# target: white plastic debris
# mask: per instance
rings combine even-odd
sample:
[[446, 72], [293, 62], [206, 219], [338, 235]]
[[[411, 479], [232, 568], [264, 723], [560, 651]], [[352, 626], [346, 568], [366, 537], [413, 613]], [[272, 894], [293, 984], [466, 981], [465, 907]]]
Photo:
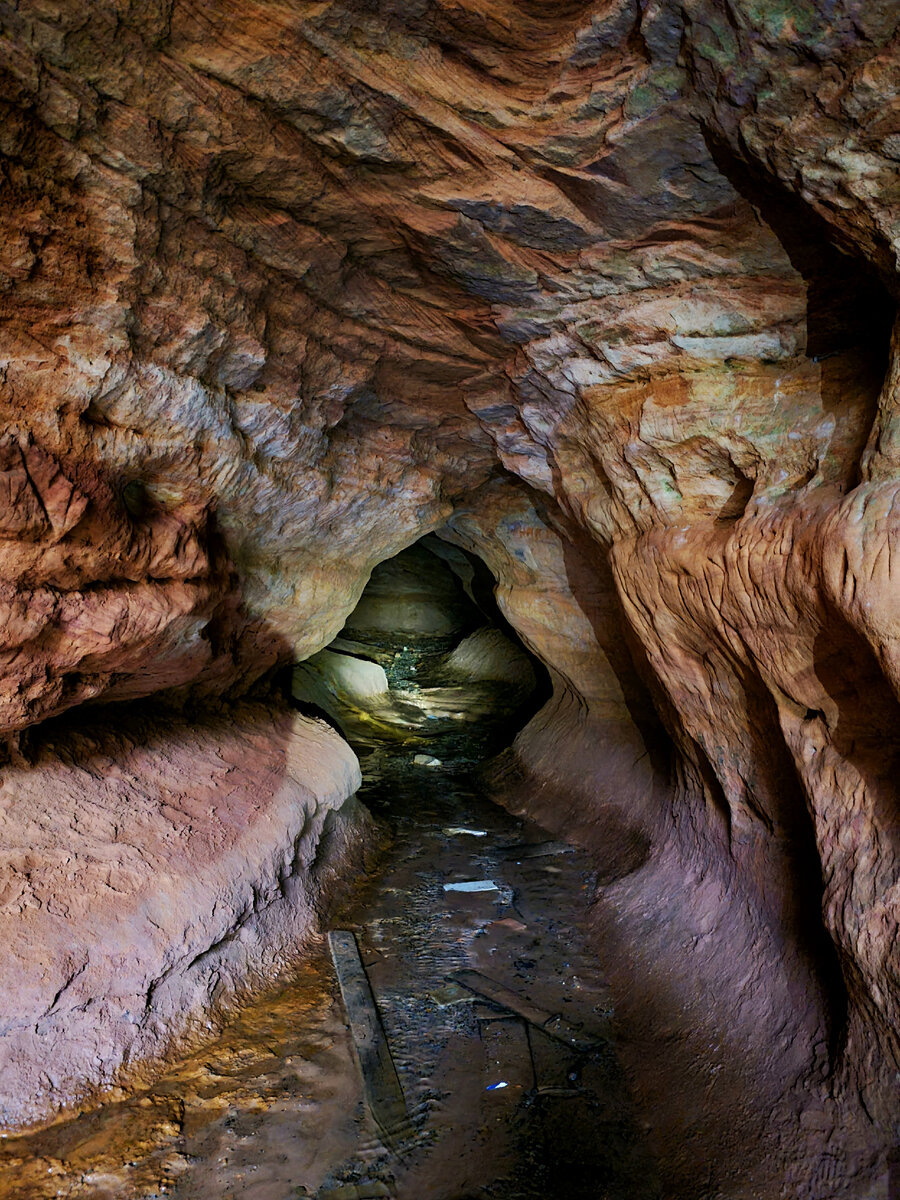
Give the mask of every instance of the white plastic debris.
[[494, 891], [499, 891], [500, 889], [498, 884], [491, 880], [474, 880], [470, 881], [462, 881], [444, 884], [442, 889], [446, 892], [461, 892], [472, 893]]
[[482, 837], [486, 836], [487, 831], [465, 827], [457, 826], [451, 826], [442, 828], [442, 832], [445, 836], [466, 835], [477, 837]]
[[440, 1008], [444, 1008], [462, 1003], [473, 1003], [477, 1000], [475, 994], [455, 983], [451, 982], [428, 993], [430, 997]]
[[485, 1089], [486, 1091], [490, 1091], [502, 1089], [507, 1087], [508, 1083], [505, 1081], [499, 1081], [499, 1082], [489, 1085]]
[[423, 766], [433, 768], [441, 767], [442, 763], [440, 759], [426, 754], [416, 754], [412, 760], [415, 765]]

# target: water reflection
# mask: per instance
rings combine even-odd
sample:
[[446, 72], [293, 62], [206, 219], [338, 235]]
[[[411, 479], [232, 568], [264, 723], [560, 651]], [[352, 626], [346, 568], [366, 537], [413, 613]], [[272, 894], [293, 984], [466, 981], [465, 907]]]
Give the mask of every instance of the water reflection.
[[[472, 773], [480, 759], [509, 741], [535, 691], [534, 671], [525, 653], [479, 617], [437, 634], [350, 627], [328, 652], [294, 674], [293, 688], [299, 704], [329, 713], [361, 754], [365, 780], [361, 795], [381, 820], [385, 840], [376, 871], [349, 886], [331, 922], [356, 931], [416, 1130], [399, 1156], [383, 1146], [363, 1102], [357, 1065], [324, 944], [279, 990], [261, 997], [236, 1018], [211, 1045], [172, 1068], [152, 1087], [27, 1137], [5, 1139], [0, 1152], [0, 1197], [34, 1200], [57, 1196], [112, 1200], [172, 1196], [187, 1200], [280, 1200], [304, 1196], [327, 1200], [390, 1196], [405, 1200], [650, 1198], [658, 1192], [631, 1114], [626, 1088], [611, 1049], [589, 1055], [567, 1049], [532, 1025], [448, 985], [447, 976], [458, 967], [476, 968], [595, 1035], [610, 1032], [610, 995], [584, 934], [594, 882], [585, 857], [489, 802]], [[444, 890], [448, 882], [488, 879], [498, 886], [483, 892]]]

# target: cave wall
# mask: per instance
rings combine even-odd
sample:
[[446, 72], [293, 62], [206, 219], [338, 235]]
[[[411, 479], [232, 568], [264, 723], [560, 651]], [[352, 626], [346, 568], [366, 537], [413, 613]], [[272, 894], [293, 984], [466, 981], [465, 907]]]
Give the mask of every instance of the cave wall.
[[59, 1109], [98, 1098], [99, 1088], [146, 1083], [161, 1061], [209, 1037], [255, 989], [272, 984], [314, 941], [338, 879], [362, 867], [373, 824], [364, 808], [350, 799], [359, 783], [359, 766], [349, 746], [329, 727], [269, 700], [191, 716], [124, 705], [112, 718], [100, 709], [90, 721], [59, 719], [38, 727], [4, 765], [0, 793], [3, 869], [0, 915], [5, 961], [0, 993], [0, 1121], [7, 1130], [48, 1121]]
[[[9, 736], [96, 699], [206, 704], [245, 693], [277, 663], [313, 654], [338, 632], [375, 565], [431, 530], [480, 555], [495, 574], [502, 611], [551, 671], [556, 691], [497, 772], [497, 795], [591, 845], [601, 865], [597, 939], [613, 957], [636, 1090], [654, 1117], [657, 1150], [684, 1195], [704, 1158], [716, 1187], [744, 1187], [748, 1161], [769, 1163], [768, 1188], [815, 1185], [821, 1195], [861, 1195], [879, 1182], [884, 1149], [898, 1140], [898, 814], [895, 779], [899, 614], [891, 565], [897, 534], [899, 341], [890, 341], [897, 284], [900, 47], [895, 3], [751, 0], [470, 3], [64, 3], [1, 6], [0, 401], [3, 405], [0, 714]], [[671, 1101], [642, 1060], [672, 1048]]]

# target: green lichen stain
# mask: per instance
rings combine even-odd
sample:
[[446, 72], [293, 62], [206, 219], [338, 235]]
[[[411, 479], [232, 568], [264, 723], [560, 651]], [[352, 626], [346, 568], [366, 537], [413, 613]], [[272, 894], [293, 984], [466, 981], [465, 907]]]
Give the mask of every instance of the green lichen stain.
[[666, 66], [650, 75], [631, 90], [624, 104], [624, 115], [630, 119], [639, 119], [646, 116], [666, 102], [677, 98], [684, 86], [685, 72], [677, 66]]
[[768, 37], [774, 40], [781, 40], [786, 37], [792, 41], [795, 36], [805, 41], [821, 31], [817, 13], [813, 5], [808, 3], [798, 3], [794, 0], [751, 0], [746, 9], [747, 17], [752, 26], [763, 29]]
[[686, 77], [683, 69], [674, 65], [669, 65], [654, 73], [649, 83], [666, 99], [675, 99], [683, 89]]
[[693, 51], [699, 57], [704, 58], [716, 67], [723, 68], [733, 65], [739, 56], [739, 48], [735, 32], [724, 17], [720, 17], [719, 14], [710, 14], [709, 23], [699, 24], [694, 28]]
[[630, 93], [625, 103], [624, 110], [625, 116], [630, 119], [638, 119], [647, 115], [657, 106], [661, 98], [659, 92], [648, 82], [637, 85]]

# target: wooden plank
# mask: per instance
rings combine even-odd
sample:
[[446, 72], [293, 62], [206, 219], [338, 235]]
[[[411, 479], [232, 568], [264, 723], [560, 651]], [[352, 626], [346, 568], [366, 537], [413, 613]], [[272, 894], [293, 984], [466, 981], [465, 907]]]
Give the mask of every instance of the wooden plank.
[[391, 1054], [389, 1045], [368, 978], [362, 963], [354, 933], [339, 930], [328, 933], [329, 944], [361, 1072], [365, 1099], [377, 1127], [386, 1145], [395, 1150], [413, 1132], [401, 1086]]
[[539, 843], [522, 843], [498, 847], [498, 856], [506, 860], [528, 860], [541, 857], [575, 853], [576, 847], [568, 843], [556, 841], [548, 841]]
[[492, 980], [473, 969], [463, 969], [453, 973], [451, 978], [476, 994], [508, 1009], [552, 1037], [581, 1052], [589, 1052], [598, 1048], [606, 1043], [606, 1039], [585, 1034], [568, 1023], [558, 1014], [550, 1013], [540, 1008], [518, 993]]

